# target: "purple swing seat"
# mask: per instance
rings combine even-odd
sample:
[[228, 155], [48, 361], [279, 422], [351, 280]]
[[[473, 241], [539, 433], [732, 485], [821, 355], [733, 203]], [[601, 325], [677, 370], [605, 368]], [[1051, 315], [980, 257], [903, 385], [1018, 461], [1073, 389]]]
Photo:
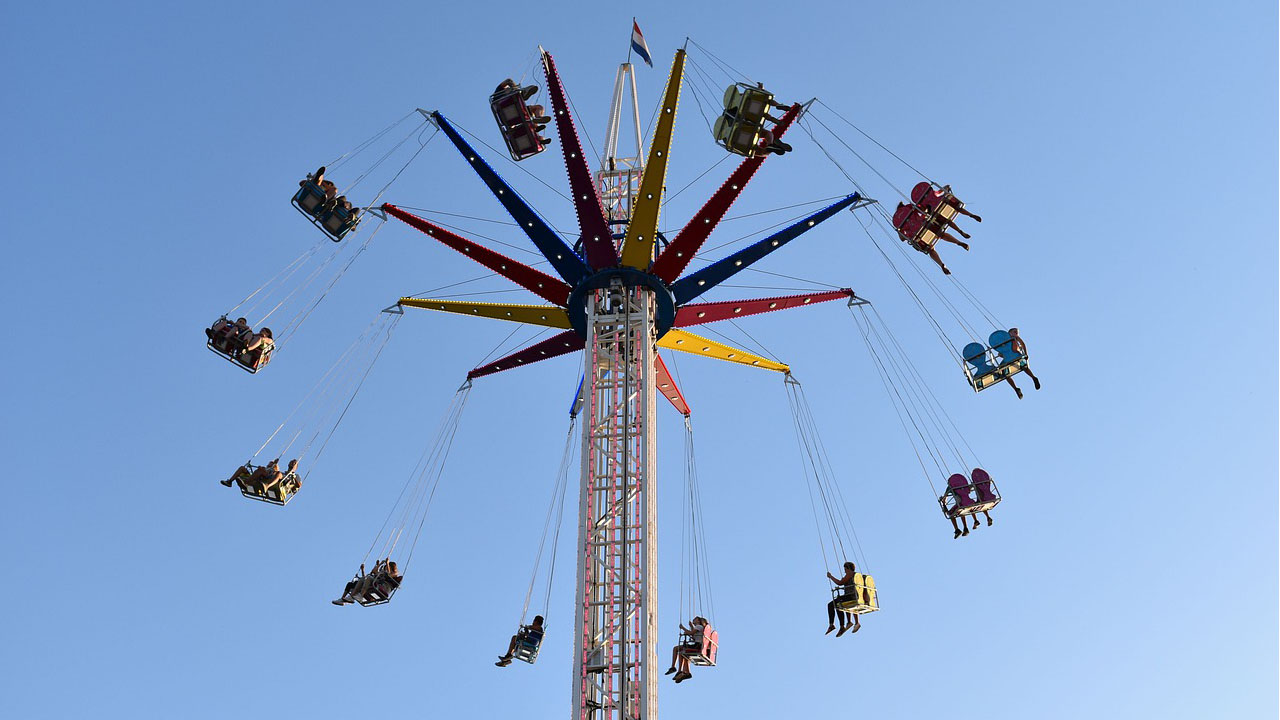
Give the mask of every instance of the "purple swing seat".
[[996, 487], [989, 474], [981, 468], [975, 468], [971, 474], [973, 487], [976, 493], [977, 499], [973, 512], [987, 511], [999, 504], [1001, 498]]
[[964, 474], [956, 473], [947, 478], [947, 489], [939, 499], [940, 506], [947, 517], [952, 518], [968, 515], [975, 512], [975, 501], [972, 493], [973, 489], [968, 478]]

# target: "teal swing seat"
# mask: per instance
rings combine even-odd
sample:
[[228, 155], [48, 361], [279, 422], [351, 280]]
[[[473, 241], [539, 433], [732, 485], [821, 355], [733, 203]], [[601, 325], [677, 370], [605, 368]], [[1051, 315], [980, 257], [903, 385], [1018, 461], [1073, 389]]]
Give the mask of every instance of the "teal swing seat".
[[963, 366], [967, 379], [975, 391], [980, 392], [1028, 368], [1028, 356], [1013, 349], [1013, 339], [1006, 330], [996, 330], [988, 337], [989, 345], [985, 346], [977, 342], [968, 343], [962, 350]]

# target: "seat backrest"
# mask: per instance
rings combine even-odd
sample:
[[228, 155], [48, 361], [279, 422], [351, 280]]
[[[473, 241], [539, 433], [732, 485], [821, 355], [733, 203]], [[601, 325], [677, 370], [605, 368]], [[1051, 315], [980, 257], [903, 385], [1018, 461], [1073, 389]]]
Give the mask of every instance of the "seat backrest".
[[949, 489], [957, 500], [957, 507], [965, 507], [974, 503], [969, 486], [969, 479], [962, 474], [956, 473], [948, 477], [947, 484]]
[[1000, 355], [1000, 361], [1002, 365], [1006, 365], [1015, 362], [1023, 357], [1021, 354], [1013, 350], [1012, 336], [1004, 330], [996, 330], [989, 335], [989, 346]]
[[739, 118], [754, 124], [760, 124], [763, 120], [768, 108], [768, 101], [772, 99], [771, 94], [759, 89], [749, 89], [743, 95], [740, 106]]
[[972, 366], [976, 375], [980, 376], [992, 372], [996, 369], [989, 363], [986, 352], [986, 348], [981, 344], [976, 342], [972, 342], [965, 345], [962, 351], [965, 362]]
[[526, 124], [519, 124], [507, 130], [510, 145], [514, 152], [522, 156], [535, 154], [541, 150], [537, 134]]
[[722, 114], [716, 120], [713, 126], [713, 135], [717, 141], [727, 142], [731, 131], [731, 122], [726, 116]]
[[980, 468], [974, 468], [971, 474], [973, 484], [979, 502], [987, 502], [997, 499], [992, 489], [992, 481], [990, 475], [984, 470]]
[[740, 104], [742, 95], [740, 90], [736, 84], [728, 86], [723, 97], [723, 107], [736, 110]]
[[901, 205], [894, 213], [892, 221], [895, 228], [901, 229], [904, 224], [910, 216], [916, 212], [915, 208], [909, 205]]
[[748, 154], [755, 152], [759, 138], [757, 129], [745, 123], [735, 123], [731, 128], [728, 144], [733, 148], [743, 153]]
[[293, 200], [304, 210], [313, 214], [325, 203], [325, 192], [317, 185], [311, 181], [306, 181], [299, 189], [295, 195]]
[[932, 192], [932, 186], [929, 182], [923, 181], [916, 184], [911, 190], [910, 195], [912, 202], [916, 204], [921, 204], [924, 199]]

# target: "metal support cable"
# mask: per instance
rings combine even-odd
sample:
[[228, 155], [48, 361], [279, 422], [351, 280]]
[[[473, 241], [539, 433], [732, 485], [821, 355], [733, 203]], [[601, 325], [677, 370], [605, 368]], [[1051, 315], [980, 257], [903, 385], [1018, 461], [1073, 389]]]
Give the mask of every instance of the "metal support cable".
[[[368, 366], [364, 371], [344, 407], [341, 413], [318, 450], [312, 462], [312, 470], [319, 460], [332, 437], [336, 432], [367, 378], [386, 346], [401, 316], [397, 315], [392, 320], [382, 341]], [[310, 447], [308, 443], [300, 457], [305, 455]], [[311, 473], [309, 469], [307, 476]]]
[[[922, 388], [927, 392], [933, 404], [968, 451], [971, 457], [981, 465], [980, 459], [968, 442], [966, 438], [931, 388], [924, 380], [915, 365], [911, 363], [909, 367]], [[906, 352], [888, 324], [879, 313], [877, 308], [872, 304], [871, 310], [900, 354], [906, 356]]]
[[338, 168], [361, 153], [403, 122], [418, 112], [416, 109], [411, 111], [370, 138], [359, 144], [354, 148], [342, 154], [337, 158], [327, 163], [325, 167], [330, 170]]
[[[294, 407], [282, 422], [269, 436], [253, 455], [253, 459], [259, 456], [277, 435], [306, 403], [326, 382], [344, 362], [348, 357], [361, 343], [375, 325], [379, 322], [380, 318], [376, 318], [343, 352], [335, 363], [330, 366], [315, 385], [311, 388], [298, 404]], [[289, 445], [286, 445], [282, 454], [292, 445], [292, 440]]]
[[[519, 624], [524, 625], [541, 565], [547, 537], [553, 524], [553, 518], [557, 519], [555, 534], [557, 542], [559, 532], [558, 519], [563, 513], [563, 502], [567, 481], [568, 469], [574, 446], [574, 432], [576, 428], [576, 417], [570, 419], [569, 427], [547, 510], [542, 530], [537, 547], [533, 568], [521, 611]], [[549, 605], [549, 596], [554, 574], [555, 541], [551, 553], [550, 569], [546, 585], [546, 599], [542, 607], [545, 614]]]
[[380, 221], [377, 227], [368, 235], [364, 241], [309, 307], [292, 319], [281, 334], [281, 340], [276, 344], [281, 344], [298, 329], [331, 290], [369, 246], [380, 230], [387, 225], [385, 221]]
[[877, 140], [859, 128], [837, 111], [826, 104], [823, 100], [819, 99], [818, 104], [829, 110], [848, 125], [891, 155], [900, 162], [916, 173], [925, 180], [932, 184], [937, 185], [932, 179], [920, 171]]
[[226, 315], [232, 315], [266, 288], [270, 286], [287, 273], [286, 280], [313, 255], [317, 252], [322, 245], [327, 244], [327, 240], [321, 239], [293, 260], [274, 276], [265, 282], [234, 306]]
[[875, 358], [875, 353], [867, 334], [860, 325], [859, 329], [873, 361], [873, 366], [877, 368], [878, 374], [894, 409], [895, 413], [916, 457], [926, 481], [929, 485], [932, 497], [937, 495], [937, 490], [933, 483], [929, 471], [924, 462], [911, 431], [907, 426], [907, 420], [904, 416], [904, 411], [901, 402], [892, 402], [895, 398], [893, 389], [888, 379], [887, 374], [879, 360]]

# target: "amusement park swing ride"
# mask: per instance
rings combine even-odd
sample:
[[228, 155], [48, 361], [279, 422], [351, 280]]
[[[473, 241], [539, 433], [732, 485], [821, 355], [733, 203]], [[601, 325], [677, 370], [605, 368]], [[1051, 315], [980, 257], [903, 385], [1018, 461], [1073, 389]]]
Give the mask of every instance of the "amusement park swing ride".
[[[676, 683], [691, 677], [690, 666], [715, 666], [719, 648], [706, 565], [689, 405], [659, 352], [675, 350], [783, 375], [825, 562], [845, 574], [829, 575], [831, 631], [838, 615], [841, 635], [860, 629], [860, 616], [880, 609], [875, 581], [847, 559], [859, 555], [850, 517], [803, 392], [785, 363], [695, 334], [697, 326], [834, 301], [846, 303], [943, 514], [961, 538], [1001, 500], [994, 483], [875, 308], [848, 288], [730, 301], [699, 301], [702, 295], [847, 211], [903, 284], [977, 392], [1007, 381], [1029, 370], [1025, 343], [1007, 329], [952, 275], [953, 291], [978, 310], [981, 322], [961, 313], [945, 288], [893, 240], [900, 239], [947, 270], [934, 247], [940, 239], [958, 244], [956, 217], [974, 217], [946, 186], [920, 181], [893, 213], [882, 208], [843, 167], [821, 136], [863, 159], [831, 126], [841, 122], [872, 139], [821, 101], [785, 104], [691, 40], [675, 52], [644, 154], [634, 66], [628, 61], [617, 68], [604, 145], [594, 172], [580, 140], [571, 103], [552, 55], [538, 48], [548, 108], [532, 102], [539, 88], [505, 80], [490, 97], [490, 107], [510, 160], [520, 163], [549, 149], [548, 126], [559, 143], [578, 226], [576, 238], [554, 229], [498, 172], [466, 136], [482, 142], [437, 110], [416, 110], [301, 181], [291, 203], [325, 237], [206, 330], [209, 350], [255, 375], [268, 364], [389, 219], [402, 222], [540, 298], [535, 305], [405, 296], [381, 313], [347, 349], [253, 456], [226, 481], [248, 498], [283, 506], [295, 497], [408, 308], [477, 316], [544, 328], [554, 335], [471, 369], [380, 529], [362, 566], [333, 604], [381, 605], [393, 599], [409, 567], [474, 380], [582, 350], [584, 373], [570, 409], [570, 424], [518, 630], [497, 665], [536, 661], [544, 634], [542, 615], [525, 624], [542, 560], [547, 557], [545, 613], [572, 465], [578, 459], [572, 715], [582, 720], [656, 718], [660, 678], [657, 575], [656, 424], [659, 394], [683, 416], [686, 432], [681, 577], [682, 622], [671, 668]], [[549, 273], [500, 254], [445, 224], [380, 198], [439, 133], [445, 137], [541, 255]], [[850, 192], [803, 215], [724, 257], [705, 262], [702, 247], [769, 156], [788, 154], [798, 126], [853, 185]], [[701, 208], [670, 239], [658, 229], [678, 104], [686, 86], [719, 147], [741, 159]], [[410, 156], [366, 206], [354, 207], [345, 194], [396, 154]], [[401, 137], [348, 186], [340, 190], [327, 175], [344, 173], [353, 158]], [[924, 304], [929, 291], [940, 300], [970, 342], [958, 353], [946, 329]], [[342, 254], [372, 216], [379, 224], [352, 251]], [[634, 153], [619, 152], [623, 131], [634, 131]], [[975, 325], [984, 321], [996, 329], [984, 344]], [[286, 470], [257, 458], [291, 456]], [[279, 311], [283, 329], [275, 334], [264, 324]], [[707, 66], [690, 61], [689, 45], [701, 51]], [[911, 271], [928, 290], [912, 290]], [[716, 74], [728, 75], [729, 86], [716, 85]]]

